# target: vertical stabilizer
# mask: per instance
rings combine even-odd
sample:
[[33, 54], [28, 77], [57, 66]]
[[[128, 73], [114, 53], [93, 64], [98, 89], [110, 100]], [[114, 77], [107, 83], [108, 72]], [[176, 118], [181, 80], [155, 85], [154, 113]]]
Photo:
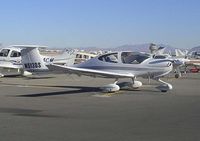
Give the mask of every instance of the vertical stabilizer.
[[61, 55], [59, 55], [55, 56], [54, 60], [53, 61], [54, 64], [58, 64], [65, 65], [69, 66], [74, 65], [75, 60], [76, 56], [76, 51], [75, 50], [71, 50], [65, 49]]
[[22, 49], [21, 54], [23, 67], [25, 70], [33, 72], [42, 71], [48, 70], [48, 69], [45, 64], [45, 62], [44, 62], [42, 57], [39, 52], [38, 47], [24, 47], [24, 49]]

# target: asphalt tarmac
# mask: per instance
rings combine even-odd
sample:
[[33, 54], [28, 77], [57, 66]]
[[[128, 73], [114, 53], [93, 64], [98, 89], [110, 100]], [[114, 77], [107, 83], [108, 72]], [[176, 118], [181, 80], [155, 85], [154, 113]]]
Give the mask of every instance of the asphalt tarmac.
[[[98, 88], [103, 85], [108, 84], [114, 81], [101, 78], [79, 77], [72, 75], [51, 75], [39, 77], [27, 78], [0, 78], [0, 140], [5, 141], [195, 141], [200, 140], [200, 74], [188, 74], [180, 79], [170, 78], [163, 78], [173, 85], [173, 90], [166, 93], [163, 93], [154, 88], [159, 84], [153, 80], [149, 85], [147, 80], [139, 79], [143, 82], [144, 86], [137, 90], [130, 90], [124, 89], [115, 93], [101, 93]], [[126, 79], [121, 81], [127, 81]]]

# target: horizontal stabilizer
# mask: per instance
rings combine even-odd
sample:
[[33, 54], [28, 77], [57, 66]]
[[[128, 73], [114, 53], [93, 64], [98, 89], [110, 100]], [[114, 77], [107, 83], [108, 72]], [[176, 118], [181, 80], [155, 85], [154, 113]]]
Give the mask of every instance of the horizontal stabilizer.
[[10, 47], [23, 48], [47, 48], [47, 46], [35, 45], [13, 45]]

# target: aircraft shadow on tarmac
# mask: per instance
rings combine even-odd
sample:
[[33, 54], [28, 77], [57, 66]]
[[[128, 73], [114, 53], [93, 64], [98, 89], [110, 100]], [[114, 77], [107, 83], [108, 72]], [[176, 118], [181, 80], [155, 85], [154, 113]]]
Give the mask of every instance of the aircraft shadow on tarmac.
[[74, 94], [80, 94], [92, 92], [98, 92], [102, 91], [97, 87], [93, 87], [79, 86], [78, 86], [48, 86], [50, 87], [54, 87], [67, 88], [71, 88], [76, 90], [69, 90], [54, 92], [40, 93], [30, 94], [20, 95], [17, 97], [36, 97], [51, 96], [61, 95]]
[[[93, 92], [97, 92], [102, 93], [102, 91], [99, 87], [95, 87], [79, 86], [43, 86], [46, 87], [52, 87], [65, 88], [76, 89], [74, 90], [67, 90], [54, 92], [38, 93], [29, 94], [19, 95], [16, 97], [40, 97], [51, 96], [64, 95], [81, 94]], [[127, 92], [140, 92], [138, 93], [148, 92], [153, 93], [158, 92], [160, 91], [154, 90], [147, 90], [143, 89], [145, 90], [137, 89], [121, 89], [122, 91]]]
[[4, 113], [11, 114], [15, 116], [18, 116], [31, 117], [47, 118], [61, 118], [61, 116], [57, 115], [53, 115], [45, 114], [41, 113], [44, 111], [42, 110], [27, 109], [19, 108], [12, 108], [4, 107], [0, 107], [0, 113]]
[[43, 77], [39, 76], [40, 77], [33, 76], [35, 77], [24, 77], [25, 80], [36, 79], [47, 79], [56, 78], [52, 76], [53, 77], [49, 76], [41, 76]]

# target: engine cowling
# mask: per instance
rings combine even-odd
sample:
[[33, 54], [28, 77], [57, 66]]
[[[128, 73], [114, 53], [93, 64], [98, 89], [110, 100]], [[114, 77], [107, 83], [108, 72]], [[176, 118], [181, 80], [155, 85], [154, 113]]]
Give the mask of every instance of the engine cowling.
[[106, 85], [100, 88], [103, 92], [115, 92], [120, 90], [120, 87], [118, 85], [114, 84], [109, 84], [107, 85]]

